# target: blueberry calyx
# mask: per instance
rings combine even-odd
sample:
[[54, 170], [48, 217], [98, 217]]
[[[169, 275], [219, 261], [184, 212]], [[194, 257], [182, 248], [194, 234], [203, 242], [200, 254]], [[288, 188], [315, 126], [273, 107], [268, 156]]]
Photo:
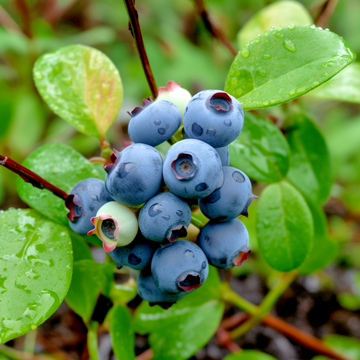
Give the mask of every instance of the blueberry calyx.
[[111, 154], [110, 159], [111, 162], [104, 165], [103, 166], [104, 170], [108, 173], [112, 170], [115, 164], [117, 159], [118, 159], [120, 152], [119, 152], [115, 149], [113, 149], [113, 153]]
[[128, 114], [132, 117], [136, 116], [139, 113], [145, 108], [150, 105], [153, 101], [151, 97], [145, 99], [143, 99], [142, 104], [142, 106], [138, 106], [136, 107], [131, 111], [127, 111]]
[[159, 87], [158, 90], [158, 95], [162, 94], [164, 92], [170, 92], [174, 91], [179, 88], [181, 88], [180, 82], [178, 83], [174, 82], [176, 81], [170, 80], [172, 81], [168, 81], [165, 87]]
[[111, 215], [107, 214], [102, 214], [92, 218], [91, 217], [91, 221], [94, 226], [94, 229], [90, 230], [88, 233], [89, 236], [93, 235], [94, 233], [102, 240], [105, 251], [108, 252], [112, 251], [116, 248], [117, 244], [116, 238], [118, 234], [119, 228], [118, 223], [115, 218]]
[[169, 236], [167, 237], [170, 242], [174, 242], [177, 238], [182, 238], [187, 236], [187, 230], [185, 226], [183, 225], [177, 225], [179, 226], [172, 227], [170, 231]]
[[178, 283], [178, 287], [187, 292], [189, 292], [198, 288], [201, 284], [201, 279], [199, 274], [195, 272], [188, 272], [188, 273], [181, 275], [180, 276], [177, 283]]
[[67, 214], [67, 218], [72, 222], [76, 222], [77, 218], [78, 218], [81, 216], [77, 213], [81, 212], [81, 208], [77, 202], [76, 204], [75, 195], [73, 194], [68, 194], [65, 200], [65, 206], [69, 209], [69, 213]]
[[227, 112], [231, 110], [232, 110], [233, 106], [232, 101], [230, 97], [227, 93], [223, 92], [218, 92], [210, 96], [206, 101], [206, 107], [209, 109], [213, 109], [218, 112]]
[[194, 177], [197, 167], [192, 155], [187, 153], [179, 153], [178, 157], [171, 163], [171, 168], [177, 179], [182, 180], [189, 180]]
[[251, 252], [250, 248], [246, 245], [244, 245], [241, 250], [240, 250], [238, 254], [233, 262], [235, 266], [237, 266], [241, 267], [244, 260], [245, 261], [247, 259]]

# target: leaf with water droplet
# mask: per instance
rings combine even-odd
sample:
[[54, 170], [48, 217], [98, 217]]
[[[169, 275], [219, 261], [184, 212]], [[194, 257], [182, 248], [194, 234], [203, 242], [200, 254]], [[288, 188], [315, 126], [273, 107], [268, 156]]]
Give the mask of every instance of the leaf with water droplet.
[[286, 272], [297, 268], [303, 263], [312, 246], [313, 234], [313, 222], [310, 210], [305, 200], [302, 196], [293, 186], [283, 180], [282, 182], [269, 185], [262, 193], [258, 201], [256, 226], [257, 228], [257, 238], [261, 254], [269, 265], [277, 270]]
[[113, 346], [114, 353], [117, 359], [128, 360], [135, 360], [135, 354], [134, 350], [135, 346], [135, 337], [132, 325], [131, 316], [128, 308], [121, 305], [117, 305], [112, 308], [107, 318], [109, 319], [110, 323], [110, 333]]
[[289, 147], [284, 136], [278, 128], [270, 122], [262, 118], [255, 116], [251, 113], [245, 112], [245, 118], [243, 130], [238, 138], [229, 145], [230, 161], [231, 166], [237, 167], [242, 170], [251, 178], [258, 181], [269, 182], [276, 182], [285, 177], [289, 167]]
[[261, 34], [270, 29], [271, 26], [276, 27], [289, 25], [289, 29], [293, 30], [296, 25], [311, 25], [313, 22], [312, 18], [304, 6], [298, 2], [292, 1], [279, 1], [263, 8], [257, 13], [242, 27], [237, 36], [239, 47], [242, 48], [259, 34]]
[[[305, 25], [298, 25], [293, 29], [289, 26], [279, 28], [265, 33], [257, 37], [258, 43], [254, 42], [245, 46], [232, 63], [226, 81], [225, 90], [239, 100], [245, 110], [254, 109], [277, 105], [291, 100], [307, 93], [333, 77], [344, 68], [355, 60], [355, 55], [345, 41], [337, 35], [329, 31], [314, 29]], [[249, 54], [248, 58], [243, 56], [244, 51]], [[257, 71], [260, 63], [261, 72]], [[277, 37], [280, 33], [283, 37]], [[234, 79], [238, 79], [237, 83]]]
[[101, 52], [93, 48], [81, 45], [71, 45], [41, 56], [34, 65], [34, 78], [37, 89], [50, 108], [58, 115], [70, 123], [80, 132], [100, 138], [104, 138], [106, 132], [115, 119], [120, 109], [123, 98], [123, 89], [119, 73], [110, 59]]
[[321, 132], [314, 122], [306, 116], [302, 114], [298, 114], [287, 120], [284, 125], [287, 140], [290, 146], [291, 154], [290, 168], [287, 177], [290, 182], [301, 191], [303, 195], [311, 201], [317, 204], [323, 204], [329, 195], [331, 186], [333, 181], [329, 154], [325, 140]]
[[[75, 184], [84, 179], [92, 177], [99, 178], [99, 174], [88, 160], [69, 146], [58, 143], [46, 144], [38, 148], [28, 156], [22, 165], [28, 168], [65, 192], [69, 193]], [[64, 201], [45, 189], [41, 190], [34, 187], [20, 178], [18, 178], [17, 188], [20, 198], [31, 207], [35, 209], [52, 220], [64, 225], [68, 225], [68, 220], [66, 216], [68, 212], [64, 205]]]
[[314, 91], [308, 94], [309, 96], [323, 99], [329, 99], [349, 102], [356, 103], [360, 104], [360, 63], [356, 62], [356, 63], [351, 64], [332, 79], [327, 82]]
[[[18, 211], [6, 211], [0, 214], [0, 267], [1, 271], [0, 280], [0, 343], [4, 343], [16, 337], [23, 335], [43, 323], [59, 307], [67, 292], [70, 284], [72, 272], [72, 252], [71, 241], [66, 228], [47, 220], [34, 210], [27, 209]], [[61, 273], [61, 280], [58, 278]]]

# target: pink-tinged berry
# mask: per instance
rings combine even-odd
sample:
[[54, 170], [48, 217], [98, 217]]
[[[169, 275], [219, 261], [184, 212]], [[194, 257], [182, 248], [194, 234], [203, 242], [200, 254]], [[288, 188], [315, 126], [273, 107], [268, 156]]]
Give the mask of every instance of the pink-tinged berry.
[[138, 223], [135, 214], [125, 206], [113, 201], [107, 203], [100, 208], [97, 213], [96, 216], [91, 219], [92, 224], [96, 227], [87, 233], [90, 235], [96, 234], [103, 242], [104, 249], [108, 252], [113, 251], [118, 246], [125, 246], [132, 242], [136, 237], [138, 229]]
[[173, 81], [168, 81], [165, 87], [160, 87], [158, 91], [158, 96], [155, 101], [164, 100], [170, 101], [177, 106], [181, 113], [183, 115], [186, 106], [192, 97], [189, 91], [183, 88], [181, 88], [180, 83], [176, 83]]

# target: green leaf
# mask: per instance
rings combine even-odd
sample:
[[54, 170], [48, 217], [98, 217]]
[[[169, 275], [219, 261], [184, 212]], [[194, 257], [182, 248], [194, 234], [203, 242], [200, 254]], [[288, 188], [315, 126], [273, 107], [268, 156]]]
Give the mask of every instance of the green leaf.
[[345, 309], [352, 311], [356, 311], [360, 310], [360, 298], [357, 296], [353, 294], [347, 293], [341, 293], [337, 295], [337, 299], [341, 307], [342, 307]]
[[120, 304], [127, 303], [132, 300], [134, 299], [137, 294], [137, 290], [136, 283], [131, 281], [127, 282], [129, 283], [123, 284], [118, 284], [112, 283], [112, 286], [110, 290], [109, 296], [112, 301], [116, 304]]
[[312, 18], [304, 6], [296, 1], [279, 1], [263, 8], [250, 19], [241, 29], [237, 36], [239, 47], [242, 48], [259, 34], [261, 34], [273, 27], [292, 25], [309, 25], [313, 24]]
[[[324, 338], [325, 343], [335, 350], [340, 354], [351, 359], [356, 360], [360, 360], [360, 341], [357, 339], [349, 337], [337, 335], [326, 335]], [[315, 360], [325, 360], [329, 358], [320, 356], [312, 359]]]
[[74, 268], [72, 281], [68, 293], [66, 297], [66, 301], [71, 309], [83, 318], [84, 322], [88, 322], [90, 319], [94, 310], [100, 292], [104, 292], [104, 288], [109, 287], [109, 279], [106, 273], [106, 265], [102, 265], [92, 260], [81, 260], [74, 263]]
[[27, 209], [25, 210], [10, 210], [0, 214], [0, 320], [0, 343], [4, 343], [14, 338], [22, 335], [34, 329], [50, 317], [60, 305], [66, 294], [70, 284], [72, 272], [72, 251], [70, 238], [66, 228], [47, 220], [33, 210]]
[[355, 59], [355, 55], [341, 37], [331, 32], [308, 26], [294, 25], [270, 30], [250, 42], [236, 57], [230, 68], [226, 81], [225, 90], [239, 100], [245, 110], [254, 109], [277, 105], [291, 100], [305, 94], [331, 78]]
[[230, 155], [230, 165], [238, 168], [242, 170], [251, 178], [258, 181], [269, 182], [276, 182], [281, 180], [287, 173], [289, 166], [289, 147], [285, 138], [278, 128], [270, 122], [264, 119], [245, 112], [245, 117], [244, 126], [239, 137], [228, 146]]
[[284, 181], [283, 182], [269, 185], [262, 193], [258, 201], [257, 216], [257, 237], [260, 251], [267, 263], [276, 270], [287, 272], [300, 266], [305, 259], [312, 245], [313, 233], [313, 225], [311, 213], [306, 202], [300, 193], [291, 185]]
[[115, 119], [121, 107], [123, 96], [123, 89], [119, 73], [112, 62], [101, 52], [93, 48], [80, 45], [71, 45], [41, 56], [34, 65], [34, 76], [36, 87], [44, 100], [55, 113], [73, 125], [80, 132], [100, 138], [104, 138], [106, 132]]
[[[28, 156], [23, 165], [67, 193], [70, 192], [74, 185], [80, 181], [91, 177], [96, 178], [100, 177], [88, 160], [71, 148], [63, 144], [54, 143], [52, 144], [46, 144], [38, 148]], [[18, 192], [20, 197], [25, 203], [34, 208], [45, 216], [63, 225], [68, 225], [68, 220], [66, 216], [68, 212], [64, 205], [64, 201], [47, 190], [41, 190], [35, 187], [19, 178], [17, 185]]]
[[331, 262], [335, 258], [338, 253], [339, 249], [339, 244], [333, 240], [328, 237], [327, 223], [326, 216], [322, 208], [313, 204], [312, 202], [307, 202], [312, 215], [314, 227], [314, 234], [313, 245], [306, 258], [298, 270], [302, 274], [308, 274], [313, 273], [323, 268]]
[[326, 143], [324, 138], [320, 131], [313, 121], [304, 115], [300, 114], [292, 117], [285, 125], [286, 136], [291, 150], [291, 155], [290, 168], [287, 177], [289, 181], [299, 189], [306, 198], [313, 202], [320, 204], [324, 202], [329, 195], [332, 182], [332, 174], [329, 155]]
[[98, 348], [98, 339], [97, 332], [99, 323], [95, 322], [91, 322], [88, 330], [87, 337], [87, 342], [90, 358], [92, 360], [100, 360]]
[[123, 306], [119, 305], [114, 307], [111, 311], [110, 322], [110, 333], [114, 352], [117, 359], [126, 360], [135, 360], [135, 354], [134, 350], [135, 346], [135, 337], [131, 321], [131, 316], [129, 310]]
[[343, 101], [355, 103], [360, 103], [360, 63], [353, 63], [346, 68], [337, 75], [332, 79], [309, 94], [309, 96], [317, 98]]
[[93, 260], [90, 249], [85, 240], [82, 236], [74, 232], [73, 230], [69, 229], [69, 233], [71, 238], [73, 251], [73, 261], [76, 262], [82, 260]]
[[223, 360], [276, 360], [275, 358], [265, 353], [255, 350], [243, 350], [238, 354], [231, 354], [225, 357]]

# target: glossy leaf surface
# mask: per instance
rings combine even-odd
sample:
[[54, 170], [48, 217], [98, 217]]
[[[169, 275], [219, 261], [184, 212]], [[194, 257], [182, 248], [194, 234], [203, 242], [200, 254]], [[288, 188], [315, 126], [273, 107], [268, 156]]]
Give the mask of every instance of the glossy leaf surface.
[[326, 200], [329, 194], [332, 183], [332, 176], [329, 153], [325, 140], [316, 124], [305, 115], [299, 114], [291, 118], [285, 127], [286, 135], [291, 151], [290, 169], [287, 175], [288, 180], [296, 186], [303, 194], [307, 198], [314, 203], [321, 204]]
[[131, 321], [131, 315], [127, 307], [117, 305], [112, 309], [110, 319], [110, 333], [114, 352], [117, 359], [126, 360], [135, 360], [135, 337]]
[[307, 204], [303, 197], [290, 183], [284, 182], [269, 185], [262, 193], [258, 201], [257, 214], [257, 237], [260, 251], [267, 263], [272, 267], [277, 270], [286, 272], [298, 268], [305, 259], [312, 245], [313, 233], [313, 223], [311, 213]]
[[73, 125], [78, 131], [101, 138], [103, 138], [107, 130], [115, 119], [121, 107], [123, 96], [123, 89], [119, 74], [113, 63], [101, 52], [93, 48], [80, 45], [72, 45], [41, 56], [34, 65], [34, 78], [37, 89], [52, 111]]
[[279, 1], [263, 8], [257, 13], [243, 26], [238, 34], [238, 42], [239, 48], [243, 47], [258, 35], [263, 33], [273, 27], [292, 25], [310, 25], [314, 23], [309, 13], [303, 5], [295, 1]]
[[317, 89], [309, 94], [309, 96], [323, 99], [327, 99], [343, 101], [349, 102], [356, 103], [360, 104], [360, 63], [357, 62], [350, 65], [329, 81], [321, 86]]
[[342, 38], [332, 32], [309, 26], [301, 25], [290, 25], [286, 27], [280, 27], [268, 31], [253, 40], [239, 52], [231, 66], [226, 80], [225, 91], [236, 97], [240, 102], [245, 110], [254, 109], [277, 105], [291, 100], [305, 94], [331, 78], [354, 60], [356, 56]]
[[[29, 155], [22, 165], [28, 168], [65, 192], [69, 193], [75, 184], [84, 179], [92, 177], [97, 178], [99, 177], [98, 173], [87, 159], [71, 148], [63, 144], [57, 143], [42, 145]], [[67, 215], [68, 211], [65, 207], [64, 201], [47, 190], [41, 190], [35, 187], [19, 178], [17, 187], [20, 198], [31, 207], [34, 208], [45, 216], [61, 224], [68, 225]]]
[[245, 172], [252, 179], [265, 182], [276, 182], [285, 177], [289, 167], [289, 147], [284, 136], [276, 126], [270, 122], [264, 119], [245, 112], [245, 117], [244, 126], [239, 137], [228, 146], [230, 155], [230, 165], [238, 168]]
[[0, 214], [0, 308], [0, 343], [6, 342], [34, 329], [50, 317], [60, 305], [66, 294], [70, 284], [72, 272], [72, 252], [71, 241], [66, 228], [47, 220], [34, 210], [27, 209], [25, 210], [9, 210]]

